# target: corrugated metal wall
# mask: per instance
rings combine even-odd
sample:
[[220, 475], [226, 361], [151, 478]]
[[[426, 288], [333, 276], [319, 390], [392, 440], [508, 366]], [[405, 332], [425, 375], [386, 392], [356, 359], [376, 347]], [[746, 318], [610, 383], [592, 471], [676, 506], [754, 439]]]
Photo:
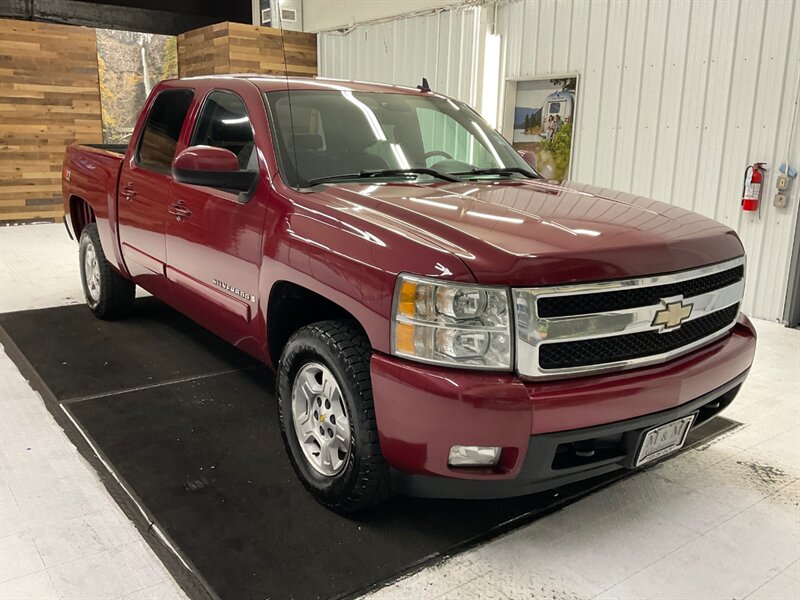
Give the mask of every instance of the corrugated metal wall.
[[[793, 0], [594, 0], [588, 1], [526, 0], [498, 4], [496, 30], [502, 37], [502, 71], [507, 79], [522, 79], [568, 73], [580, 74], [572, 179], [664, 200], [718, 219], [739, 231], [749, 256], [745, 310], [758, 318], [782, 318], [798, 208], [800, 182], [796, 182], [788, 209], [771, 206], [778, 163], [800, 163], [800, 116], [794, 120], [794, 142], [788, 147], [800, 82], [800, 3]], [[476, 51], [481, 33], [479, 9], [472, 8], [360, 27], [347, 35], [320, 34], [320, 73], [324, 75], [416, 85], [420, 72], [434, 73], [435, 89], [475, 105], [481, 79]], [[760, 218], [739, 210], [744, 168], [753, 161], [767, 162], [769, 168]]]
[[331, 32], [318, 34], [319, 72], [321, 76], [412, 86], [419, 85], [423, 76], [427, 77], [432, 88], [475, 106], [479, 63], [479, 8], [467, 8], [361, 26], [346, 34]]
[[[735, 228], [741, 235], [749, 257], [745, 307], [752, 315], [776, 320], [782, 317], [798, 203], [797, 189], [788, 208], [778, 209], [771, 205], [778, 163], [790, 160], [796, 166], [800, 158], [800, 136], [796, 132], [789, 157], [785, 156], [800, 78], [800, 14], [797, 1], [677, 0], [603, 0], [580, 2], [533, 0], [502, 5], [498, 10], [497, 31], [503, 36], [506, 48], [505, 77], [519, 79], [563, 73], [580, 74], [572, 179], [648, 196], [700, 212]], [[765, 161], [770, 169], [760, 219], [739, 210], [744, 167], [753, 161]]]

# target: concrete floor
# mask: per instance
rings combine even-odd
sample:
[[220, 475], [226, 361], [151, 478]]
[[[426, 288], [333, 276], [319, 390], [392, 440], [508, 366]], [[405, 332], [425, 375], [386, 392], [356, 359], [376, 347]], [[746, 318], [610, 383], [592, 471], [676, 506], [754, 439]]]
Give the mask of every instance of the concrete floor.
[[[800, 599], [800, 331], [758, 320], [759, 342], [755, 365], [740, 395], [726, 414], [745, 426], [705, 446], [683, 454], [479, 548], [457, 556], [371, 595], [374, 600], [440, 598], [479, 599], [541, 598], [564, 599], [603, 598]], [[5, 355], [0, 355], [0, 598], [161, 599], [185, 597], [47, 412], [41, 400]], [[60, 225], [40, 225], [0, 229], [0, 312], [82, 302], [77, 263], [77, 248]]]

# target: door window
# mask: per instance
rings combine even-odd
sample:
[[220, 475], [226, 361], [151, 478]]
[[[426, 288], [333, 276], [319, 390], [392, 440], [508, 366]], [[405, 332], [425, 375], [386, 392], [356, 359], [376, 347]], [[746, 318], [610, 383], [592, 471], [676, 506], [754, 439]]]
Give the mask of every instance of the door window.
[[222, 91], [213, 91], [207, 97], [197, 122], [191, 145], [204, 145], [227, 149], [237, 156], [240, 169], [253, 171], [258, 170], [257, 154], [254, 150], [254, 139], [252, 127], [245, 105], [241, 98], [232, 92]]
[[140, 141], [137, 156], [137, 162], [142, 166], [150, 169], [167, 172], [170, 170], [183, 124], [194, 94], [193, 90], [183, 89], [162, 91], [153, 103], [148, 115]]

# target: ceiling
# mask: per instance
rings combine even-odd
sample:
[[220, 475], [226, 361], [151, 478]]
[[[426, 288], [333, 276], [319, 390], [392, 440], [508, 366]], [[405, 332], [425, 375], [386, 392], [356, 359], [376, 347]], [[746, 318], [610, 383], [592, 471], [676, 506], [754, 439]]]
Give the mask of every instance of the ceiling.
[[[174, 35], [218, 22], [229, 21], [250, 24], [252, 16], [250, 0], [194, 0], [190, 3], [183, 0], [0, 0], [0, 17], [12, 18], [105, 28]], [[191, 7], [191, 12], [187, 13], [187, 7]]]

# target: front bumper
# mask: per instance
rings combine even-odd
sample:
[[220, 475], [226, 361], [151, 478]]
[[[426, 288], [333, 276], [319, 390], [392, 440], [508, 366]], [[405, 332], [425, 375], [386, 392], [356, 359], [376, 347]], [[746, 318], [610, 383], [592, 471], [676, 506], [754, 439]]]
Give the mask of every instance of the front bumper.
[[[631, 466], [643, 431], [698, 411], [695, 425], [710, 419], [733, 400], [752, 363], [755, 347], [755, 331], [747, 318], [741, 314], [730, 335], [690, 354], [657, 366], [578, 379], [527, 383], [510, 374], [489, 374], [432, 367], [375, 354], [371, 365], [374, 401], [382, 452], [393, 470], [396, 488], [405, 494], [441, 497], [505, 497], [536, 492]], [[451, 468], [447, 462], [450, 447], [456, 444], [503, 447], [500, 464], [492, 468]], [[572, 450], [577, 443], [584, 451], [588, 443], [598, 446], [592, 459], [578, 459]]]
[[[732, 402], [746, 376], [747, 372], [714, 391], [675, 409], [611, 424], [576, 430], [532, 436], [520, 471], [515, 478], [496, 481], [486, 480], [470, 480], [411, 474], [393, 470], [394, 485], [397, 491], [407, 495], [446, 498], [497, 498], [517, 496], [551, 489], [625, 468], [632, 468], [645, 433], [652, 428], [697, 412], [692, 428], [704, 423], [720, 412]], [[590, 457], [579, 456], [574, 452], [577, 447], [584, 453], [591, 449], [594, 454]]]

